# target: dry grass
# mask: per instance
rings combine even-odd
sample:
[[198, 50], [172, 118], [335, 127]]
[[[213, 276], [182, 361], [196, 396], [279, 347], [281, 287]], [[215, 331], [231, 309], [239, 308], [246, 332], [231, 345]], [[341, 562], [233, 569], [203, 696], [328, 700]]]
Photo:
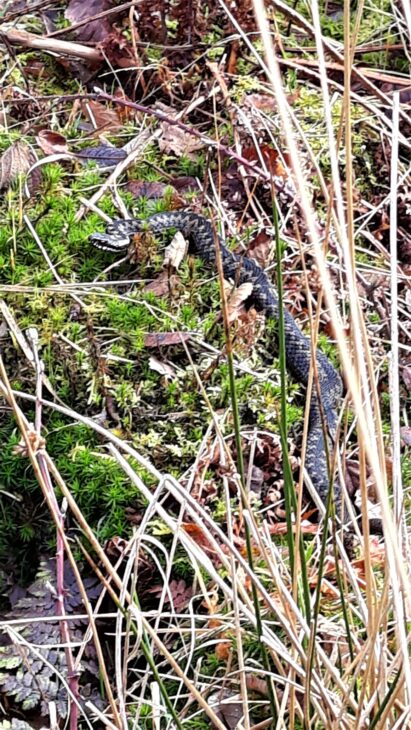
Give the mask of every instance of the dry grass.
[[[403, 276], [396, 257], [396, 194], [398, 181], [410, 173], [397, 156], [400, 143], [398, 95], [388, 99], [393, 111], [392, 118], [380, 113], [380, 95], [364, 100], [368, 109], [378, 111], [373, 122], [382, 138], [391, 144], [390, 206], [391, 210], [391, 252], [384, 271], [391, 284], [386, 296], [390, 307], [390, 384], [392, 420], [390, 466], [393, 494], [388, 489], [386, 456], [388, 452], [380, 412], [378, 383], [359, 283], [369, 274], [369, 267], [355, 264], [357, 225], [353, 209], [351, 138], [351, 106], [353, 95], [351, 84], [356, 30], [344, 48], [333, 45], [344, 63], [345, 73], [340, 136], [332, 119], [333, 99], [316, 0], [310, 2], [311, 22], [328, 139], [331, 185], [320, 179], [329, 206], [328, 217], [339, 258], [329, 259], [320, 235], [305, 172], [305, 160], [309, 158], [319, 171], [316, 155], [296, 119], [285, 93], [272, 37], [268, 31], [263, 0], [254, 0], [254, 10], [265, 56], [259, 55], [239, 25], [236, 30], [269, 80], [281, 124], [281, 138], [288, 151], [299, 211], [312, 247], [354, 414], [358, 441], [359, 478], [364, 531], [359, 534], [361, 559], [352, 564], [338, 535], [323, 548], [319, 534], [307, 549], [299, 540], [303, 528], [300, 507], [296, 512], [292, 536], [295, 564], [292, 571], [288, 550], [274, 541], [266, 523], [256, 516], [222, 427], [225, 416], [210, 409], [208, 428], [184, 484], [156, 467], [129, 444], [93, 420], [43, 396], [44, 378], [39, 360], [35, 358], [37, 396], [12, 390], [3, 363], [0, 372], [0, 391], [10, 407], [22, 435], [25, 450], [56, 525], [59, 548], [77, 569], [72, 545], [66, 538], [63, 513], [54, 496], [53, 483], [58, 486], [95, 557], [87, 557], [116, 605], [114, 647], [115, 676], [109, 676], [95, 623], [100, 610], [91, 608], [83, 585], [85, 612], [89, 621], [89, 635], [96, 644], [106, 700], [105, 710], [87, 705], [102, 727], [119, 728], [196, 727], [194, 720], [206, 715], [214, 727], [224, 729], [223, 711], [239, 718], [237, 728], [406, 728], [411, 721], [411, 668], [409, 654], [410, 587], [409, 540], [403, 506], [405, 485], [401, 484], [399, 365], [398, 318], [406, 303], [397, 299], [397, 280]], [[42, 410], [52, 408], [89, 427], [104, 439], [109, 457], [115, 461], [148, 502], [142, 520], [113, 566], [41, 441]], [[189, 494], [210, 442], [220, 450], [226, 511], [224, 528]], [[149, 555], [162, 577], [163, 586], [156, 611], [143, 611], [135, 597], [140, 555]], [[175, 559], [184, 555], [194, 574], [194, 594], [185, 610], [177, 611], [169, 587]], [[372, 479], [381, 508], [385, 543], [378, 553], [368, 532], [368, 484]], [[251, 555], [238, 548], [233, 528], [233, 483], [236, 489], [241, 519], [249, 532]], [[216, 189], [207, 203], [229, 231], [233, 223]], [[103, 286], [90, 282], [73, 290], [60, 280], [55, 287], [80, 298], [92, 289], [104, 296]], [[279, 137], [278, 127], [261, 111], [258, 121], [274, 141]], [[149, 489], [130, 464], [130, 457], [150, 474], [157, 487]], [[250, 202], [257, 219], [272, 231], [272, 225], [250, 191]], [[172, 539], [167, 550], [152, 526], [161, 522]], [[25, 420], [23, 404], [36, 403], [35, 427]], [[213, 672], [203, 670], [204, 656], [224, 657]], [[12, 621], [3, 624], [14, 642], [24, 643]], [[269, 720], [253, 725], [252, 714], [262, 705]], [[77, 720], [91, 728], [93, 723], [79, 704]], [[309, 582], [309, 615], [306, 607], [303, 563]], [[318, 579], [323, 555], [332, 570]], [[243, 111], [232, 103], [232, 119], [244, 120]], [[9, 312], [8, 324], [18, 338], [23, 337]], [[179, 508], [172, 516], [166, 506], [170, 496]], [[68, 649], [68, 666], [75, 672], [76, 659]], [[270, 176], [262, 158], [258, 166], [262, 176]], [[346, 33], [350, 37], [349, 6], [346, 2]], [[69, 631], [70, 618], [62, 614], [60, 621]], [[249, 133], [258, 148], [258, 135], [251, 126]], [[346, 164], [343, 178], [340, 162], [343, 149]], [[344, 482], [343, 458], [336, 463]], [[114, 184], [125, 163], [109, 179]], [[151, 707], [150, 722], [140, 715]], [[357, 12], [359, 27], [363, 5], [360, 1]], [[234, 372], [244, 366], [234, 358]], [[1, 289], [18, 293], [19, 286]], [[312, 315], [313, 333], [319, 321]], [[73, 686], [68, 682], [68, 691], [75, 697]], [[135, 666], [130, 660], [144, 656]], [[342, 286], [336, 297], [336, 280]], [[377, 212], [370, 207], [368, 220]], [[101, 191], [91, 201], [96, 206]], [[347, 311], [351, 325], [347, 336]], [[134, 151], [128, 162], [139, 156]], [[197, 373], [199, 389], [204, 387]]]

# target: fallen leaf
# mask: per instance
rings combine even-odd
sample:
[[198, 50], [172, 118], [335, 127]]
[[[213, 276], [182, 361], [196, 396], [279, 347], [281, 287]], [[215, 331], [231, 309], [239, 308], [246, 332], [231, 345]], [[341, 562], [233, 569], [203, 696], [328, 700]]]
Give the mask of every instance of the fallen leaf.
[[400, 432], [402, 442], [407, 446], [411, 446], [411, 427], [409, 426], [403, 426], [405, 427], [401, 427]]
[[164, 254], [163, 267], [168, 268], [170, 267], [176, 270], [178, 269], [187, 252], [188, 244], [182, 233], [177, 231], [172, 240], [165, 250]]
[[240, 317], [239, 316], [245, 312], [245, 308], [243, 304], [250, 296], [254, 287], [251, 282], [246, 282], [233, 289], [232, 285], [225, 281], [224, 286], [227, 298], [227, 314], [229, 323], [231, 323]]
[[0, 159], [0, 188], [7, 187], [15, 181], [19, 175], [25, 175], [28, 171], [35, 160], [34, 156], [28, 144], [22, 141], [17, 141], [5, 150]]
[[243, 705], [238, 694], [230, 690], [226, 690], [225, 689], [214, 694], [210, 694], [208, 698], [208, 703], [215, 713], [218, 718], [228, 730], [236, 730], [236, 728], [240, 727], [240, 722], [243, 716]]
[[161, 182], [149, 182], [141, 180], [134, 180], [127, 183], [126, 188], [136, 199], [143, 197], [149, 200], [163, 199], [165, 192], [169, 186]]
[[175, 370], [168, 364], [164, 362], [159, 360], [152, 355], [149, 360], [149, 366], [151, 370], [155, 371], [164, 376], [171, 379], [175, 377]]
[[158, 296], [163, 296], [170, 293], [176, 286], [180, 280], [176, 275], [172, 274], [170, 275], [167, 270], [163, 270], [158, 277], [144, 287], [144, 292], [151, 292]]
[[181, 526], [184, 531], [193, 539], [196, 544], [204, 550], [207, 554], [215, 556], [217, 552], [200, 526], [196, 523], [188, 523], [184, 522]]
[[204, 148], [204, 143], [193, 135], [181, 128], [166, 122], [161, 122], [160, 127], [162, 131], [162, 135], [159, 140], [159, 147], [161, 152], [172, 153], [178, 157], [185, 156], [193, 161], [197, 158], [194, 153]]
[[187, 586], [186, 582], [182, 579], [178, 580], [171, 580], [169, 584], [169, 591], [165, 593], [163, 584], [158, 584], [147, 589], [146, 592], [151, 594], [160, 596], [164, 593], [164, 601], [166, 604], [170, 604], [170, 594], [172, 599], [174, 609], [176, 612], [180, 612], [186, 608], [193, 595], [193, 590], [191, 586]]
[[144, 343], [146, 347], [151, 348], [160, 348], [166, 346], [177, 345], [190, 339], [190, 333], [178, 332], [150, 333], [145, 336]]
[[253, 94], [249, 94], [244, 97], [244, 104], [250, 107], [254, 107], [262, 111], [266, 111], [271, 112], [275, 109], [275, 99], [272, 95], [254, 93]]
[[402, 379], [405, 385], [408, 390], [411, 390], [411, 366], [406, 366], [402, 368]]
[[187, 586], [186, 582], [182, 579], [178, 580], [171, 580], [169, 585], [169, 589], [173, 599], [174, 608], [177, 612], [181, 612], [187, 606], [193, 595], [193, 591], [192, 586]]
[[123, 122], [117, 110], [109, 108], [104, 104], [91, 99], [81, 103], [81, 107], [84, 115], [90, 118], [93, 124], [93, 127], [96, 127], [95, 132], [98, 133], [110, 131], [111, 132], [120, 131], [123, 127]]
[[215, 648], [215, 654], [216, 658], [220, 661], [227, 661], [230, 655], [232, 648], [232, 641], [227, 641], [221, 640], [223, 641], [219, 641]]
[[260, 231], [250, 243], [248, 247], [248, 257], [254, 259], [258, 263], [260, 267], [264, 269], [269, 261], [271, 249], [273, 244], [273, 238], [264, 231]]
[[194, 177], [190, 176], [185, 176], [177, 178], [173, 178], [172, 183], [173, 187], [179, 192], [183, 193], [190, 192], [197, 192], [199, 188], [197, 181]]
[[[83, 0], [70, 0], [64, 14], [66, 19], [73, 25], [87, 20], [87, 18], [92, 17], [112, 8], [115, 5], [113, 0]], [[90, 43], [97, 43], [103, 41], [112, 30], [112, 25], [115, 14], [86, 22], [80, 27], [73, 31], [78, 41]]]
[[36, 140], [39, 146], [46, 155], [59, 154], [70, 154], [69, 151], [66, 138], [62, 135], [51, 130], [45, 129], [39, 131], [38, 135], [36, 136]]
[[256, 161], [259, 165], [262, 157], [270, 174], [275, 177], [279, 177], [284, 179], [288, 178], [288, 172], [284, 167], [279, 154], [276, 150], [269, 145], [260, 145], [258, 150], [253, 146], [245, 147], [242, 151], [242, 156], [250, 162]]

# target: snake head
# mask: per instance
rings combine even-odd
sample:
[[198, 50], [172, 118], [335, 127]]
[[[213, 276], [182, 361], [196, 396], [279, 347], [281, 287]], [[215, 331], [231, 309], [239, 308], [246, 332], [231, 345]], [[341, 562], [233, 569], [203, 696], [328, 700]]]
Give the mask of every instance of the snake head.
[[143, 229], [141, 222], [135, 219], [127, 220], [118, 219], [113, 221], [107, 226], [106, 233], [95, 233], [90, 236], [90, 240], [94, 246], [100, 249], [115, 252], [124, 250], [128, 248], [130, 241], [130, 237], [134, 234], [139, 232]]
[[103, 250], [115, 252], [124, 250], [128, 248], [130, 240], [128, 235], [111, 234], [95, 233], [90, 236], [91, 243], [97, 248]]

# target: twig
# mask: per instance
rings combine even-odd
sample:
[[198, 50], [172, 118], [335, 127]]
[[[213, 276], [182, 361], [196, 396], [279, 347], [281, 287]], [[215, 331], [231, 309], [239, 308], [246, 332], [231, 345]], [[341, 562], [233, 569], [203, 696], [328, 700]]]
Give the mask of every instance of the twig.
[[11, 45], [37, 49], [58, 55], [69, 56], [79, 58], [92, 63], [101, 62], [105, 59], [100, 51], [80, 44], [69, 41], [56, 40], [43, 36], [39, 36], [29, 32], [12, 28], [7, 30], [4, 29], [0, 30], [0, 38], [7, 42]]

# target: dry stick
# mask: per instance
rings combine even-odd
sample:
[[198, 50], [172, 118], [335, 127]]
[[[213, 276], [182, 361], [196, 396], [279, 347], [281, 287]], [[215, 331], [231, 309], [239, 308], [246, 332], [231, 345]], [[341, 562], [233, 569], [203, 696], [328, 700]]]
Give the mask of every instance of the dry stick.
[[[375, 433], [372, 405], [369, 395], [368, 381], [371, 385], [371, 394], [379, 425], [380, 421], [379, 407], [372, 361], [368, 344], [365, 326], [354, 285], [355, 281], [352, 275], [354, 268], [352, 247], [350, 248], [349, 239], [344, 235], [342, 240], [347, 264], [346, 271], [352, 307], [353, 324], [352, 332], [355, 343], [356, 354], [361, 354], [358, 359], [359, 389], [358, 395], [362, 395], [365, 400], [364, 408], [358, 412], [359, 422], [365, 416], [364, 428], [360, 429], [360, 443], [362, 442], [375, 471], [377, 486], [383, 506], [383, 515], [384, 527], [390, 539], [386, 541], [387, 553], [391, 571], [391, 580], [393, 584], [393, 599], [400, 622], [400, 631], [404, 631], [404, 626], [401, 620], [403, 616], [403, 604], [398, 573], [402, 576], [402, 588], [405, 594], [409, 596], [409, 577], [405, 578], [405, 572], [400, 547], [387, 497], [384, 467], [384, 447], [381, 426]], [[404, 676], [408, 697], [411, 703], [411, 668], [405, 641], [402, 641], [402, 648], [404, 655]], [[326, 115], [330, 138], [330, 151], [333, 151], [332, 130], [324, 68], [321, 73]], [[314, 23], [320, 59], [324, 62], [320, 34], [320, 26], [317, 2], [313, 2]], [[335, 184], [335, 191], [338, 214], [341, 222], [345, 221], [341, 189]], [[331, 153], [331, 162], [334, 180], [338, 181], [338, 170], [336, 156]], [[372, 445], [376, 444], [378, 452], [374, 455]], [[357, 388], [353, 388], [353, 396], [355, 400]], [[361, 357], [362, 352], [365, 356], [365, 363]]]
[[[224, 730], [224, 725], [220, 723], [214, 712], [209, 707], [205, 702], [201, 695], [188, 679], [158, 637], [156, 630], [151, 628], [148, 622], [142, 615], [138, 608], [134, 606], [132, 599], [128, 591], [124, 589], [122, 579], [114, 572], [113, 567], [85, 521], [75, 502], [68, 491], [59, 474], [55, 470], [53, 475], [57, 482], [60, 488], [68, 499], [71, 508], [74, 513], [76, 518], [82, 525], [89, 540], [114, 582], [120, 590], [124, 590], [124, 598], [129, 602], [130, 609], [135, 616], [136, 620], [142, 622], [145, 629], [155, 643], [157, 649], [161, 651], [167, 660], [175, 670], [179, 677], [183, 679], [190, 692], [194, 695], [201, 706], [217, 728]], [[163, 517], [167, 517], [166, 511], [162, 509]], [[120, 719], [118, 718], [118, 727], [121, 727]], [[115, 594], [110, 587], [110, 593]], [[126, 462], [127, 470], [129, 465]], [[116, 602], [118, 605], [118, 599], [116, 598]]]
[[[354, 210], [353, 199], [352, 155], [351, 114], [350, 96], [351, 92], [351, 74], [354, 60], [353, 51], [363, 9], [364, 0], [360, 0], [357, 10], [354, 33], [351, 35], [351, 9], [348, 0], [344, 0], [344, 36], [345, 42], [344, 65], [344, 84], [343, 111], [345, 126], [345, 138], [346, 172], [345, 176], [346, 196], [347, 241], [350, 249], [351, 264], [354, 278], [355, 274]], [[367, 605], [368, 609], [367, 626], [367, 633], [376, 637], [376, 642], [368, 658], [368, 663], [370, 670], [371, 693], [375, 687], [373, 655], [377, 654], [378, 636], [375, 621], [376, 587], [371, 565], [369, 524], [367, 516], [366, 463], [366, 455], [362, 431], [358, 435], [362, 512], [363, 518], [362, 522], [366, 583]], [[352, 355], [355, 365], [356, 373], [360, 372], [360, 359], [362, 355], [353, 338], [352, 349]], [[362, 686], [366, 686], [365, 680]], [[359, 713], [361, 706], [359, 702]]]
[[[380, 83], [388, 83], [408, 88], [410, 86], [410, 82], [409, 78], [391, 75], [392, 74], [384, 74], [378, 71], [364, 67], [357, 67], [357, 72], [362, 74], [368, 78], [374, 78]], [[300, 68], [303, 72], [305, 66], [314, 68], [318, 68], [319, 64], [318, 60], [304, 59], [294, 59], [293, 62], [296, 68]], [[333, 71], [338, 71], [344, 74], [344, 66], [340, 63], [326, 62], [324, 67], [328, 70]], [[355, 49], [351, 52], [355, 55]], [[281, 58], [280, 63], [284, 62]]]
[[104, 60], [101, 52], [78, 43], [74, 43], [70, 41], [55, 40], [47, 37], [40, 36], [21, 30], [12, 29], [4, 30], [0, 30], [0, 39], [3, 39], [12, 45], [16, 45], [41, 50], [59, 55], [70, 56], [83, 59], [89, 62], [96, 62]]

